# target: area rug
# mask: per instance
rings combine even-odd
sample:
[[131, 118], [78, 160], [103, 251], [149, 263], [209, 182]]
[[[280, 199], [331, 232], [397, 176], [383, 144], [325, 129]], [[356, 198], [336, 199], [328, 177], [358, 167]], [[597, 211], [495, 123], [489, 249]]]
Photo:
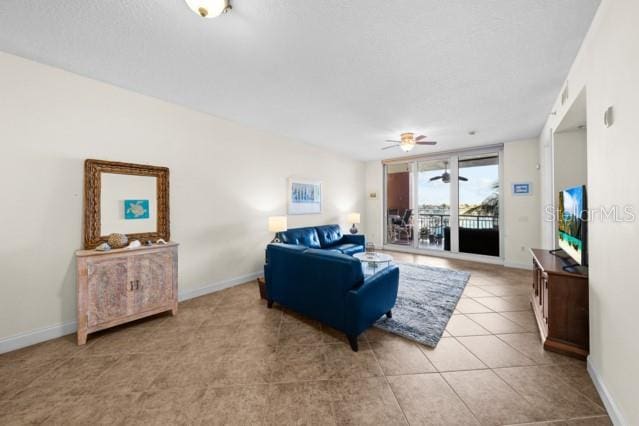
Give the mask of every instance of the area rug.
[[399, 287], [397, 301], [392, 311], [392, 318], [383, 317], [374, 324], [376, 327], [421, 343], [430, 347], [436, 347], [470, 277], [469, 273], [465, 272], [414, 264], [398, 263], [400, 272]]

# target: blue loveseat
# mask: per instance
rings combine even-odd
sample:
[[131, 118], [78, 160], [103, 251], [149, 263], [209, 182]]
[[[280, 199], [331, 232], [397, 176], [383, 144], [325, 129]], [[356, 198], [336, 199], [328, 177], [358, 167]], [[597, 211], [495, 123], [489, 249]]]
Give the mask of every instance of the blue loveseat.
[[267, 262], [264, 268], [268, 305], [270, 309], [275, 302], [346, 333], [353, 352], [358, 350], [357, 336], [385, 314], [389, 317], [396, 301], [399, 277], [398, 267], [393, 265], [380, 271], [372, 276], [364, 277], [360, 261], [335, 249], [327, 250], [311, 248], [301, 245], [276, 243], [268, 245], [266, 256]]
[[365, 235], [358, 235], [342, 234], [340, 225], [323, 225], [325, 226], [295, 228], [276, 234], [282, 243], [303, 246], [307, 248], [330, 250], [349, 255], [365, 251]]

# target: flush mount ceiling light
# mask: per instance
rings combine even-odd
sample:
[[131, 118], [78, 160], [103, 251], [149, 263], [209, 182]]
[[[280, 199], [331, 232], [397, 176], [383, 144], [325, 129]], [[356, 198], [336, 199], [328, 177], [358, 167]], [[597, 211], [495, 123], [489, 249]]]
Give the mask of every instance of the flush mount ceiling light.
[[190, 9], [197, 14], [202, 17], [207, 18], [214, 18], [228, 12], [232, 7], [229, 2], [229, 0], [185, 0]]

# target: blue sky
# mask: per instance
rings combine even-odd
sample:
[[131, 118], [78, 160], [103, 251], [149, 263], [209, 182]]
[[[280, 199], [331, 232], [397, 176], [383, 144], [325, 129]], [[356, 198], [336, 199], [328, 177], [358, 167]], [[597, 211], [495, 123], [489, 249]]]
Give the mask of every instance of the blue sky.
[[582, 187], [575, 187], [564, 190], [564, 214], [570, 213], [574, 216], [579, 217], [581, 216], [583, 192]]
[[[469, 182], [460, 182], [460, 204], [479, 204], [493, 192], [492, 186], [498, 179], [498, 165], [483, 166], [463, 168], [460, 171], [460, 175], [468, 178]], [[443, 170], [437, 170], [435, 171], [424, 171], [419, 173], [419, 189], [418, 204], [450, 204], [450, 183], [445, 184], [440, 180], [430, 182], [429, 178], [443, 174]]]

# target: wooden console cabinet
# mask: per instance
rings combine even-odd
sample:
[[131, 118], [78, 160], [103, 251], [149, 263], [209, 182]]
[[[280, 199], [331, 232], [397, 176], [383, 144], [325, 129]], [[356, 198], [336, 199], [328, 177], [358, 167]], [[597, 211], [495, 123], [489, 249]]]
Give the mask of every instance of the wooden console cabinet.
[[79, 345], [85, 344], [89, 333], [101, 330], [151, 315], [170, 310], [174, 316], [177, 312], [177, 294], [178, 244], [171, 243], [164, 245], [157, 245], [132, 249], [116, 249], [104, 252], [89, 250], [76, 251], [77, 273], [77, 340]]
[[589, 351], [589, 320], [588, 279], [587, 275], [568, 272], [563, 270], [564, 263], [556, 256], [552, 254], [547, 250], [532, 249], [533, 263], [533, 283], [531, 295], [531, 302], [543, 343], [545, 349], [561, 353], [582, 359], [586, 359]]

